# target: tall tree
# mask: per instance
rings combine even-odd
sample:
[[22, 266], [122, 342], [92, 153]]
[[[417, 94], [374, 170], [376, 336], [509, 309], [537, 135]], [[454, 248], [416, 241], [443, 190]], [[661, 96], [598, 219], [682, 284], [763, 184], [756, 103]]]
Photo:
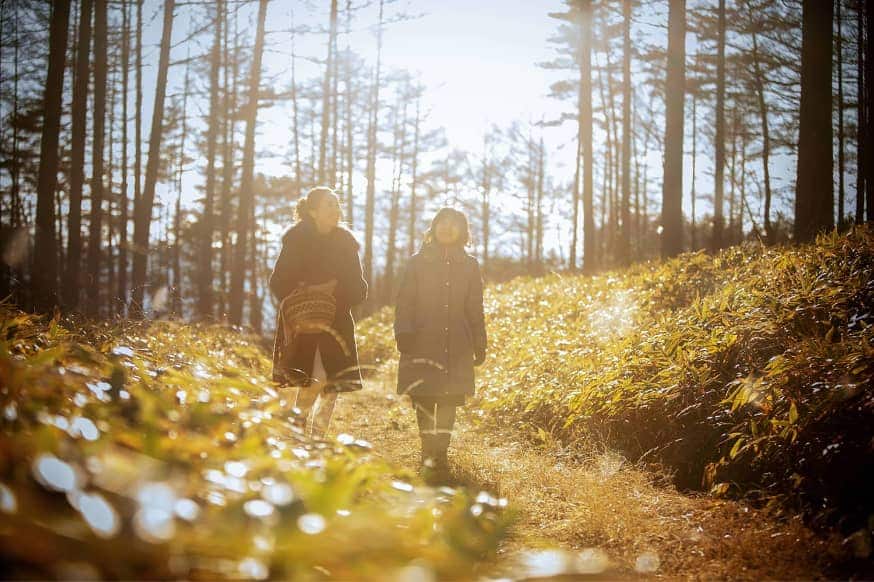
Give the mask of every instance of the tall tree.
[[772, 245], [775, 241], [775, 235], [770, 216], [771, 215], [772, 193], [770, 171], [770, 159], [771, 147], [770, 126], [768, 116], [768, 105], [765, 95], [765, 78], [762, 68], [758, 40], [757, 24], [753, 24], [752, 42], [753, 77], [760, 121], [762, 134], [762, 159], [764, 194], [764, 227], [767, 241]]
[[63, 80], [66, 56], [70, 3], [66, 0], [53, 0], [50, 20], [48, 64], [44, 95], [43, 120], [40, 144], [40, 157], [37, 187], [37, 205], [34, 259], [39, 268], [32, 269], [32, 283], [35, 309], [47, 312], [58, 304], [58, 248], [55, 227], [55, 195], [59, 165], [59, 153], [58, 149], [62, 100]]
[[866, 21], [865, 32], [865, 53], [864, 57], [865, 69], [864, 75], [865, 131], [864, 135], [865, 145], [864, 149], [865, 153], [864, 164], [865, 173], [864, 180], [866, 196], [866, 218], [868, 222], [874, 222], [874, 162], [871, 158], [874, 147], [874, 114], [872, 114], [872, 103], [874, 103], [874, 87], [871, 82], [874, 78], [874, 42], [871, 41], [874, 34], [874, 7], [871, 0], [867, 0], [863, 3]]
[[[323, 186], [328, 178], [327, 165], [327, 154], [329, 131], [332, 109], [331, 105], [332, 83], [335, 56], [334, 51], [336, 45], [338, 0], [331, 0], [330, 11], [330, 23], [326, 64], [322, 96], [322, 106], [321, 129], [319, 152], [319, 169], [318, 184]], [[332, 181], [328, 186], [334, 186]]]
[[236, 238], [231, 275], [229, 305], [229, 321], [235, 325], [242, 325], [247, 249], [249, 245], [249, 227], [251, 219], [249, 215], [253, 205], [255, 138], [262, 59], [264, 46], [265, 24], [268, 0], [260, 0], [259, 5], [256, 35], [249, 80], [248, 95], [245, 111], [246, 131], [244, 141], [243, 158], [237, 221]]
[[128, 93], [129, 71], [130, 33], [129, 4], [128, 0], [122, 0], [122, 29], [121, 70], [122, 78], [122, 134], [121, 187], [119, 197], [119, 231], [117, 289], [115, 305], [117, 313], [123, 315], [125, 310], [127, 289], [128, 202]]
[[365, 205], [365, 247], [363, 271], [365, 280], [371, 281], [373, 273], [375, 192], [376, 173], [375, 169], [377, 153], [377, 132], [379, 117], [379, 96], [381, 67], [383, 18], [384, 0], [380, 0], [379, 7], [379, 16], [377, 30], [377, 56], [370, 108], [371, 107], [368, 131], [367, 160], [367, 185]]
[[578, 139], [580, 143], [579, 152], [583, 159], [582, 178], [583, 232], [583, 270], [592, 273], [597, 267], [597, 255], [593, 195], [593, 163], [592, 65], [591, 61], [593, 29], [593, 11], [592, 0], [579, 0], [581, 35], [579, 67], [580, 74], [579, 87]]
[[[95, 58], [94, 67], [94, 90], [91, 196], [88, 251], [87, 260], [87, 272], [92, 288], [98, 287], [100, 279], [100, 268], [104, 188], [104, 155], [107, 79], [107, 55], [108, 25], [107, 4], [106, 0], [95, 0], [94, 47]], [[87, 311], [90, 316], [98, 315], [100, 293], [88, 293]]]
[[801, 94], [794, 233], [795, 239], [800, 242], [812, 240], [816, 234], [834, 226], [833, 190], [832, 99], [832, 49], [833, 3], [819, 0], [804, 0], [802, 6]]
[[174, 16], [175, 0], [164, 0], [164, 13], [158, 71], [156, 84], [144, 188], [141, 197], [135, 200], [133, 241], [134, 251], [132, 274], [132, 294], [131, 307], [134, 315], [141, 318], [144, 314], [144, 299], [149, 248], [151, 220], [161, 155], [161, 144], [163, 132], [163, 119], [173, 22]]
[[631, 242], [630, 244], [631, 230], [630, 203], [631, 195], [631, 70], [631, 40], [632, 0], [623, 0], [623, 90], [622, 131], [621, 188], [622, 192], [621, 211], [621, 219], [622, 223], [620, 245], [620, 256], [622, 261], [627, 262], [630, 258]]
[[717, 60], [716, 95], [715, 128], [715, 140], [714, 215], [711, 246], [714, 251], [722, 248], [723, 244], [724, 216], [723, 218], [724, 199], [725, 135], [725, 56], [726, 34], [726, 11], [725, 0], [719, 0], [718, 5]]
[[865, 68], [865, 6], [866, 0], [859, 0], [857, 4], [857, 87], [857, 144], [856, 199], [855, 222], [860, 225], [865, 219], [865, 171], [867, 158], [866, 143], [866, 122], [868, 115], [868, 102], [866, 97]]
[[669, 10], [666, 88], [665, 101], [665, 131], [662, 210], [661, 224], [662, 230], [661, 251], [662, 257], [671, 257], [681, 253], [683, 240], [682, 193], [684, 104], [685, 66], [685, 0], [669, 0]]
[[85, 138], [87, 119], [87, 101], [90, 71], [89, 61], [90, 57], [92, 11], [93, 6], [92, 0], [81, 0], [79, 7], [78, 37], [76, 53], [76, 66], [73, 87], [71, 133], [69, 211], [66, 268], [64, 274], [62, 290], [66, 307], [73, 310], [78, 307], [79, 299], [82, 244], [81, 229], [81, 211], [84, 180], [85, 152]]
[[841, 4], [842, 0], [835, 0], [835, 17], [836, 25], [835, 38], [836, 46], [838, 86], [837, 100], [838, 134], [838, 206], [837, 223], [839, 227], [843, 226], [845, 217], [845, 153], [844, 143], [845, 139], [844, 122], [844, 95], [843, 62], [842, 15]]
[[216, 176], [217, 146], [222, 117], [219, 111], [219, 74], [221, 66], [222, 26], [224, 15], [224, 0], [219, 0], [215, 3], [214, 36], [210, 59], [210, 79], [209, 116], [207, 122], [207, 161], [203, 211], [198, 231], [200, 246], [198, 254], [198, 265], [197, 282], [198, 296], [197, 311], [200, 318], [210, 318], [213, 314], [213, 246], [214, 226], [213, 222]]

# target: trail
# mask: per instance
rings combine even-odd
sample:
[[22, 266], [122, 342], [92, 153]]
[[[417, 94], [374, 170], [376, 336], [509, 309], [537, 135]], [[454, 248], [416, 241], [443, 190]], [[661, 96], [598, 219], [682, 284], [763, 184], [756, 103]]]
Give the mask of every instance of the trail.
[[[564, 450], [555, 443], [534, 444], [526, 441], [511, 426], [499, 431], [476, 420], [483, 413], [470, 403], [460, 414], [450, 451], [451, 486], [462, 486], [507, 498], [518, 519], [496, 562], [488, 567], [487, 576], [525, 577], [557, 568], [564, 557], [587, 550], [585, 564], [610, 579], [647, 577], [726, 579], [806, 579], [823, 577], [829, 549], [796, 519], [780, 520], [746, 504], [678, 492], [664, 476], [632, 465], [618, 455], [606, 450], [585, 455]], [[364, 391], [340, 396], [330, 432], [345, 432], [370, 441], [376, 453], [397, 466], [415, 470], [418, 460], [418, 440], [415, 417], [407, 399], [395, 395], [392, 375], [384, 375], [369, 381]], [[548, 547], [568, 552], [542, 553]]]

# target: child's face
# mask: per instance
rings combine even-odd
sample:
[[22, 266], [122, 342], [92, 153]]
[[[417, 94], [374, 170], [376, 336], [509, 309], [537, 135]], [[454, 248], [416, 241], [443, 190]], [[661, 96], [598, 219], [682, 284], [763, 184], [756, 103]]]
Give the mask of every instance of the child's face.
[[444, 217], [437, 222], [435, 232], [436, 239], [439, 244], [448, 245], [454, 244], [460, 239], [461, 233], [461, 229], [457, 221], [449, 217]]

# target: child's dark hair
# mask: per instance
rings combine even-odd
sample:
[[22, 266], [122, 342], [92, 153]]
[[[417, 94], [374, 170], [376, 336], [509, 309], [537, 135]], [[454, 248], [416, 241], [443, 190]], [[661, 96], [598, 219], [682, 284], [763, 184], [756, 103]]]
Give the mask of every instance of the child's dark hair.
[[423, 246], [431, 245], [436, 243], [436, 226], [442, 220], [453, 220], [459, 225], [460, 233], [458, 241], [455, 244], [462, 247], [466, 247], [470, 240], [470, 235], [469, 222], [466, 216], [462, 211], [449, 207], [442, 207], [437, 212], [433, 218], [429, 227], [426, 231], [423, 238]]
[[336, 195], [334, 190], [326, 186], [318, 186], [310, 189], [307, 194], [298, 200], [295, 213], [297, 221], [312, 220], [309, 211], [318, 208], [328, 194]]

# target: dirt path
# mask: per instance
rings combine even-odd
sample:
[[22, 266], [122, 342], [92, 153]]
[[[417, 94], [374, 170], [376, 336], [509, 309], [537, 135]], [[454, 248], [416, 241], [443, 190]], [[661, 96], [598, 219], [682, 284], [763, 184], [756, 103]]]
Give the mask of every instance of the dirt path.
[[[820, 578], [828, 549], [796, 520], [781, 522], [741, 503], [680, 494], [660, 476], [633, 466], [609, 450], [580, 459], [553, 445], [535, 446], [522, 440], [511, 428], [500, 433], [475, 420], [480, 413], [475, 406], [467, 406], [461, 414], [450, 451], [453, 484], [507, 498], [518, 515], [510, 540], [505, 544], [490, 576], [524, 577], [570, 569], [600, 573], [605, 578], [638, 578], [645, 574], [668, 578], [801, 579]], [[363, 392], [340, 396], [331, 429], [333, 433], [346, 432], [371, 441], [377, 453], [398, 466], [415, 470], [419, 458], [415, 417], [407, 400], [396, 397], [390, 377], [370, 382]]]

